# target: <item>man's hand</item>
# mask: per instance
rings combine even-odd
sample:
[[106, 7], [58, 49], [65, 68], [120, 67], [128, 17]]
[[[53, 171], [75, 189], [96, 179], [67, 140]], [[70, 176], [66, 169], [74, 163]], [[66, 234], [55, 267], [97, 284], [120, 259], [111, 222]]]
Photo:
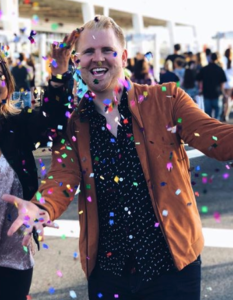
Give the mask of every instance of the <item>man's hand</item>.
[[51, 67], [52, 73], [54, 76], [59, 75], [57, 74], [61, 75], [66, 72], [67, 72], [68, 68], [69, 60], [70, 59], [72, 50], [78, 38], [79, 34], [77, 30], [74, 30], [69, 36], [65, 36], [65, 37], [62, 43], [57, 45], [56, 44], [52, 44], [51, 51], [51, 55], [54, 60], [56, 60], [56, 63], [51, 63]]
[[24, 200], [11, 195], [6, 195], [6, 194], [2, 196], [2, 200], [3, 200], [16, 206], [18, 210], [18, 217], [13, 223], [8, 231], [8, 236], [12, 236], [22, 225], [26, 225], [25, 226], [24, 236], [22, 244], [24, 246], [28, 246], [33, 229], [34, 227], [39, 235], [39, 241], [43, 241], [44, 236], [44, 232], [43, 228], [46, 226], [51, 227], [58, 228], [55, 223], [51, 222], [47, 211], [41, 209], [34, 204], [29, 201]]

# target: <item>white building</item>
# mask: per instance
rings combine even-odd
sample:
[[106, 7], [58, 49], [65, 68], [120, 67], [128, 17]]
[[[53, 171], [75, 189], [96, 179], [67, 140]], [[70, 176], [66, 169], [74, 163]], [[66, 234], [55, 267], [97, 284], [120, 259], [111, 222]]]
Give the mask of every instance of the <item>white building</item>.
[[[124, 30], [127, 38], [127, 46], [130, 57], [134, 56], [137, 51], [144, 53], [150, 50], [154, 55], [154, 64], [157, 75], [161, 62], [160, 57], [173, 52], [173, 45], [176, 43], [181, 43], [183, 47], [183, 51], [193, 50], [198, 52], [199, 48], [197, 37], [196, 29], [188, 14], [180, 13], [176, 6], [176, 1], [169, 0], [165, 1], [147, 0], [133, 2], [122, 0], [88, 0], [84, 1], [74, 0], [38, 0], [38, 2], [31, 0], [0, 0], [1, 15], [0, 18], [0, 42], [5, 43], [14, 41], [12, 47], [13, 51], [22, 51], [29, 52], [34, 51], [39, 48], [40, 57], [45, 56], [51, 42], [61, 40], [64, 35], [71, 32], [75, 28], [79, 27], [88, 20], [93, 19], [96, 14], [101, 14], [112, 17]], [[37, 32], [36, 41], [36, 45], [31, 44], [27, 37], [32, 29]], [[42, 61], [42, 73], [45, 67], [42, 59]]]

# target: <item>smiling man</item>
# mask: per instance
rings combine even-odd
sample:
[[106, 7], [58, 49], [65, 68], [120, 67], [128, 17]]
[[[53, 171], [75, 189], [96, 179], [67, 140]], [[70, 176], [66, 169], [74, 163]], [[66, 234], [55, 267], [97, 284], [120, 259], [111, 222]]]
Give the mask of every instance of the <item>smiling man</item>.
[[[127, 59], [123, 31], [111, 18], [99, 16], [84, 25], [82, 29], [72, 33], [65, 41], [69, 50], [76, 41], [75, 63], [89, 89], [70, 118], [66, 134], [54, 145], [51, 169], [46, 179], [31, 203], [8, 195], [4, 196], [5, 201], [17, 204], [19, 216], [9, 229], [9, 235], [13, 234], [21, 224], [26, 223], [27, 227], [23, 244], [26, 244], [33, 227], [43, 236], [43, 225], [52, 225], [50, 220], [58, 218], [66, 209], [74, 195], [76, 188], [80, 184], [79, 204], [80, 236], [80, 253], [81, 263], [88, 280], [89, 299], [154, 300], [200, 300], [201, 261], [200, 254], [204, 246], [200, 219], [190, 180], [189, 162], [183, 144], [183, 140], [211, 157], [225, 161], [233, 158], [233, 128], [211, 118], [200, 110], [188, 95], [173, 83], [151, 86], [134, 84], [124, 77], [124, 69]], [[57, 61], [57, 68], [52, 67], [53, 76], [50, 85], [50, 95], [66, 87], [68, 63], [70, 54], [54, 46], [54, 57]]]

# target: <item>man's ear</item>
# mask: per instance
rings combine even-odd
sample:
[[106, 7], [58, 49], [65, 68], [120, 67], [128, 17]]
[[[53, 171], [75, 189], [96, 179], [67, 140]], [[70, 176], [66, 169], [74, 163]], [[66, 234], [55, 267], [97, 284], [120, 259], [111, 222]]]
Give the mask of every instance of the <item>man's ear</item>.
[[124, 69], [127, 65], [127, 63], [128, 53], [126, 49], [125, 48], [122, 54], [122, 66]]

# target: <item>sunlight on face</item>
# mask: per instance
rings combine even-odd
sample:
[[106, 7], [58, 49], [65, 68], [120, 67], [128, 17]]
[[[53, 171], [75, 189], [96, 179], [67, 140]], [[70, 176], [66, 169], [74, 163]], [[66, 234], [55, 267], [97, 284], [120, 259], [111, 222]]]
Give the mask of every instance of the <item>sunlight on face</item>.
[[106, 92], [108, 90], [112, 90], [118, 83], [118, 79], [124, 79], [123, 67], [125, 67], [127, 60], [127, 52], [122, 46], [120, 42], [114, 33], [113, 29], [109, 28], [110, 29], [95, 30], [97, 29], [85, 29], [80, 36], [77, 52], [79, 53], [78, 59], [80, 60], [79, 64], [82, 78], [86, 83], [88, 85], [89, 89], [96, 93]]

